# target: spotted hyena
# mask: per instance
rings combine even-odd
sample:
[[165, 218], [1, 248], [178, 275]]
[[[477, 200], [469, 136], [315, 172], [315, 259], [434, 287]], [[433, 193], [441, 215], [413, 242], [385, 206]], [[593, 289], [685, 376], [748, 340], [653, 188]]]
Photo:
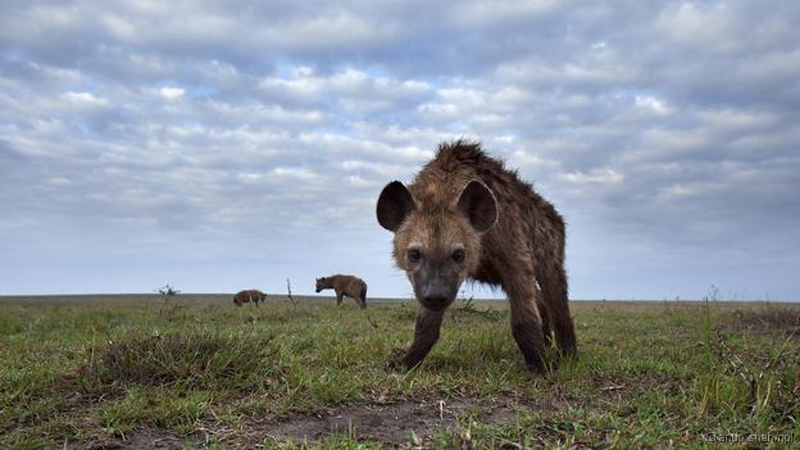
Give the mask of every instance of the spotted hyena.
[[406, 272], [421, 307], [417, 317], [414, 341], [403, 357], [391, 364], [401, 363], [409, 368], [420, 363], [438, 339], [444, 311], [454, 300], [462, 282], [468, 278], [502, 288], [507, 294], [510, 305], [512, 333], [530, 370], [541, 373], [544, 369], [544, 347], [550, 344], [551, 326], [560, 351], [565, 355], [576, 355], [577, 347], [567, 296], [567, 278], [564, 267], [565, 229], [564, 221], [553, 205], [544, 199], [501, 162], [485, 154], [479, 143], [459, 140], [439, 145], [437, 154], [422, 170], [408, 187], [397, 181], [389, 183], [382, 191], [377, 203], [377, 215], [380, 225], [394, 233], [393, 255], [397, 265]]
[[266, 294], [261, 291], [257, 289], [251, 289], [247, 290], [243, 290], [239, 292], [235, 295], [233, 299], [233, 303], [237, 306], [242, 306], [242, 304], [250, 302], [254, 303], [257, 307], [259, 302], [264, 302], [267, 296]]
[[316, 292], [318, 293], [325, 289], [333, 288], [336, 294], [337, 300], [337, 305], [341, 304], [345, 295], [355, 300], [362, 309], [366, 307], [367, 284], [360, 278], [350, 275], [337, 275], [339, 274], [316, 279]]

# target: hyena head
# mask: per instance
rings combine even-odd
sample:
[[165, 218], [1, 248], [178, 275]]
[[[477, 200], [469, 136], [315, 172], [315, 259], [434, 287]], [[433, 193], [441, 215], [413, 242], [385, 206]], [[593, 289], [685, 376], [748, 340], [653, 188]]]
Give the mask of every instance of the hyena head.
[[393, 255], [398, 266], [405, 271], [412, 285], [416, 297], [425, 309], [436, 311], [445, 310], [455, 299], [461, 284], [469, 274], [475, 272], [480, 262], [481, 244], [481, 235], [494, 225], [498, 216], [496, 200], [490, 190], [479, 181], [472, 181], [462, 191], [456, 204], [447, 206], [419, 204], [401, 182], [394, 181], [384, 188], [378, 200], [377, 213], [379, 223], [385, 228], [395, 233]]
[[316, 293], [317, 293], [321, 292], [325, 287], [326, 289], [326, 280], [323, 276], [323, 278], [317, 278], [316, 281]]

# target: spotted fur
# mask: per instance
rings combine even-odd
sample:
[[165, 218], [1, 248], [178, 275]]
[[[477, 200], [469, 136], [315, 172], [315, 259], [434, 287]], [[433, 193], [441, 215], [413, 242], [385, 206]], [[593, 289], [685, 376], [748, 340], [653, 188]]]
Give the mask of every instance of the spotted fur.
[[360, 278], [350, 275], [342, 275], [338, 274], [327, 277], [318, 278], [316, 281], [316, 292], [318, 293], [325, 289], [334, 289], [337, 299], [337, 305], [341, 304], [345, 295], [355, 300], [362, 309], [366, 307], [367, 284]]
[[266, 294], [261, 291], [257, 289], [251, 289], [247, 290], [243, 290], [239, 292], [235, 295], [233, 299], [233, 303], [237, 306], [241, 306], [245, 303], [249, 303], [251, 302], [257, 306], [259, 302], [264, 302], [267, 296]]
[[419, 173], [413, 183], [407, 187], [396, 181], [388, 184], [381, 193], [377, 206], [378, 220], [382, 226], [394, 232], [393, 253], [397, 266], [406, 272], [421, 306], [418, 316], [414, 342], [399, 362], [410, 368], [420, 363], [437, 340], [444, 310], [453, 302], [463, 281], [470, 279], [502, 288], [509, 297], [512, 333], [530, 369], [536, 372], [544, 371], [544, 347], [550, 343], [552, 329], [561, 354], [576, 355], [577, 346], [567, 298], [568, 284], [564, 267], [565, 225], [561, 215], [527, 183], [521, 180], [516, 172], [506, 169], [502, 162], [487, 155], [477, 142], [459, 140], [440, 144], [436, 155]]

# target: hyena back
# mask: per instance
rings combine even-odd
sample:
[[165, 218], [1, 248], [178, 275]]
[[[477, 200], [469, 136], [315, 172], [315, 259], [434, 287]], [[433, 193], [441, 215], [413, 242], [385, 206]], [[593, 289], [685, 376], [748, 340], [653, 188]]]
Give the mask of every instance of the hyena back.
[[257, 289], [251, 289], [247, 290], [243, 290], [239, 292], [234, 296], [233, 301], [236, 306], [242, 306], [242, 304], [251, 302], [258, 306], [259, 301], [261, 302], [265, 301], [267, 295], [261, 291]]
[[328, 277], [324, 277], [316, 279], [316, 292], [318, 293], [325, 289], [333, 288], [337, 298], [337, 305], [341, 304], [345, 295], [355, 300], [362, 309], [366, 307], [367, 284], [361, 279], [351, 275], [341, 275], [337, 274]]
[[421, 307], [417, 319], [414, 341], [400, 362], [410, 368], [420, 363], [438, 339], [444, 311], [454, 300], [462, 282], [468, 278], [502, 288], [509, 297], [512, 333], [530, 370], [537, 372], [544, 371], [544, 347], [550, 343], [551, 328], [562, 355], [576, 355], [577, 347], [567, 296], [567, 279], [564, 267], [565, 227], [563, 219], [553, 206], [536, 193], [530, 185], [520, 180], [515, 172], [507, 170], [501, 162], [486, 155], [479, 143], [460, 141], [440, 144], [436, 156], [422, 170], [408, 187], [397, 181], [390, 183], [383, 189], [377, 204], [378, 221], [385, 228], [394, 232], [393, 255], [398, 266], [406, 272]]

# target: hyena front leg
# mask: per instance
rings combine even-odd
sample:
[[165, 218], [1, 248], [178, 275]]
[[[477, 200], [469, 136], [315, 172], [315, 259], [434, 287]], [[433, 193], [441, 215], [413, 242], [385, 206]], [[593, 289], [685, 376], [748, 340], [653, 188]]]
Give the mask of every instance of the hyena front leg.
[[542, 285], [543, 293], [546, 298], [551, 316], [557, 344], [562, 354], [566, 356], [573, 356], [577, 355], [577, 347], [573, 321], [570, 312], [568, 302], [568, 290], [566, 274], [562, 265], [549, 267], [547, 275], [542, 280]]
[[538, 309], [541, 293], [537, 287], [531, 283], [518, 283], [510, 282], [505, 290], [509, 296], [512, 334], [526, 362], [528, 369], [536, 373], [541, 373], [545, 371], [544, 358], [544, 342], [542, 328], [542, 317]]
[[399, 361], [393, 360], [389, 362], [389, 366], [393, 367], [402, 362], [406, 369], [411, 369], [421, 363], [439, 338], [444, 311], [432, 311], [420, 306], [416, 321], [414, 340], [412, 344]]

